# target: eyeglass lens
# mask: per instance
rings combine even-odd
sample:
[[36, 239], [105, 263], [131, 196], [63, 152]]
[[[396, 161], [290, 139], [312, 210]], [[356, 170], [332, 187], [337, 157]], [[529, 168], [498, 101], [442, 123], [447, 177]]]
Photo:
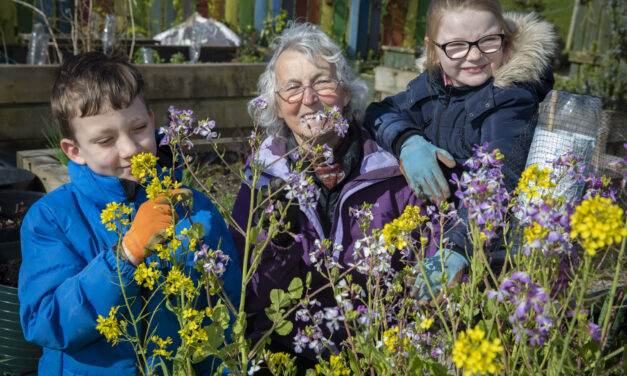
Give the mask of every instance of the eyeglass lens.
[[309, 85], [293, 85], [283, 88], [278, 93], [290, 103], [296, 103], [301, 101], [306, 87], [311, 87], [314, 92], [319, 96], [334, 96], [339, 85], [339, 81], [332, 79], [320, 79]]
[[445, 52], [450, 59], [457, 59], [465, 57], [470, 50], [472, 44], [476, 44], [481, 52], [487, 54], [497, 52], [501, 48], [502, 40], [501, 35], [489, 35], [480, 39], [476, 42], [472, 43], [465, 41], [453, 42], [445, 45]]

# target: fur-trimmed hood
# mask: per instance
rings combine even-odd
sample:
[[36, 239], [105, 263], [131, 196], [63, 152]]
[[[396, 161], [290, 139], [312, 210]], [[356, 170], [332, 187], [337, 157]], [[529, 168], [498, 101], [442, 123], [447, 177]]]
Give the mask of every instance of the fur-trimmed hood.
[[[541, 81], [542, 73], [550, 64], [550, 60], [557, 49], [557, 36], [554, 29], [554, 25], [549, 22], [540, 20], [537, 13], [504, 12], [505, 21], [514, 31], [513, 39], [510, 44], [507, 59], [500, 68], [494, 72], [494, 86], [501, 88], [509, 87], [515, 82], [525, 82], [536, 83]], [[425, 70], [426, 54], [416, 60], [416, 66], [421, 71]]]

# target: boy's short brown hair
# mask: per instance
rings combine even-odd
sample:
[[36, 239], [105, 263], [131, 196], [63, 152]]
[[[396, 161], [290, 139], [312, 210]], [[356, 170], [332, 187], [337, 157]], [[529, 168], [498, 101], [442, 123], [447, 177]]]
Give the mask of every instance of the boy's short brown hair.
[[97, 115], [105, 108], [116, 110], [127, 108], [138, 97], [142, 100], [148, 110], [149, 106], [145, 93], [143, 78], [138, 70], [123, 57], [119, 55], [106, 55], [100, 52], [89, 52], [69, 57], [61, 67], [52, 89], [51, 100], [52, 113], [58, 122], [63, 138], [75, 139], [70, 122], [73, 118]]

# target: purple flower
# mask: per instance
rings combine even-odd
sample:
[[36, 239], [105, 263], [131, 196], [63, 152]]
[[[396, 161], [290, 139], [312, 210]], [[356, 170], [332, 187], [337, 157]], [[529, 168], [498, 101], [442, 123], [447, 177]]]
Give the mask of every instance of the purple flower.
[[592, 322], [588, 322], [588, 328], [586, 329], [590, 334], [592, 339], [596, 341], [601, 341], [602, 338], [601, 327]]
[[222, 276], [226, 270], [226, 266], [230, 260], [229, 256], [224, 254], [224, 252], [220, 250], [212, 250], [208, 245], [204, 244], [200, 247], [202, 248], [194, 254], [194, 262], [199, 262], [200, 261], [205, 272], [209, 274], [214, 274], [218, 277]]
[[287, 191], [286, 197], [289, 199], [297, 199], [301, 207], [316, 207], [318, 196], [318, 191], [309, 176], [308, 178], [304, 171], [299, 173], [300, 172], [291, 171], [286, 179], [287, 183], [285, 188]]
[[258, 111], [262, 111], [266, 109], [267, 109], [267, 102], [263, 99], [259, 97], [258, 97], [248, 102], [247, 106], [252, 109]]

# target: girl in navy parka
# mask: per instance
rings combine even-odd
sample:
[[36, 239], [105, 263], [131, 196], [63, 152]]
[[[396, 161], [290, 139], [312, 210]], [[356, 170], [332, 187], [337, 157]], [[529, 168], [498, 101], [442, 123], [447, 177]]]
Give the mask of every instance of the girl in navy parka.
[[[460, 177], [464, 162], [473, 155], [472, 147], [488, 142], [490, 150], [498, 148], [505, 157], [502, 170], [506, 187], [510, 192], [515, 187], [524, 167], [535, 126], [535, 116], [539, 104], [552, 88], [554, 82], [548, 59], [556, 48], [556, 37], [551, 24], [538, 20], [536, 15], [508, 13], [503, 15], [498, 0], [434, 0], [428, 10], [425, 43], [426, 56], [418, 64], [427, 70], [410, 82], [407, 90], [368, 107], [364, 124], [382, 147], [400, 158], [409, 182], [418, 194], [433, 199], [450, 197], [451, 188], [447, 182], [454, 171]], [[473, 251], [467, 245], [465, 220], [468, 216], [464, 208], [459, 208], [460, 221], [445, 234], [451, 240], [449, 249], [445, 249], [447, 276], [451, 277], [468, 265], [466, 258]], [[434, 265], [441, 264], [437, 254], [433, 261]], [[432, 286], [440, 283], [434, 280]]]

